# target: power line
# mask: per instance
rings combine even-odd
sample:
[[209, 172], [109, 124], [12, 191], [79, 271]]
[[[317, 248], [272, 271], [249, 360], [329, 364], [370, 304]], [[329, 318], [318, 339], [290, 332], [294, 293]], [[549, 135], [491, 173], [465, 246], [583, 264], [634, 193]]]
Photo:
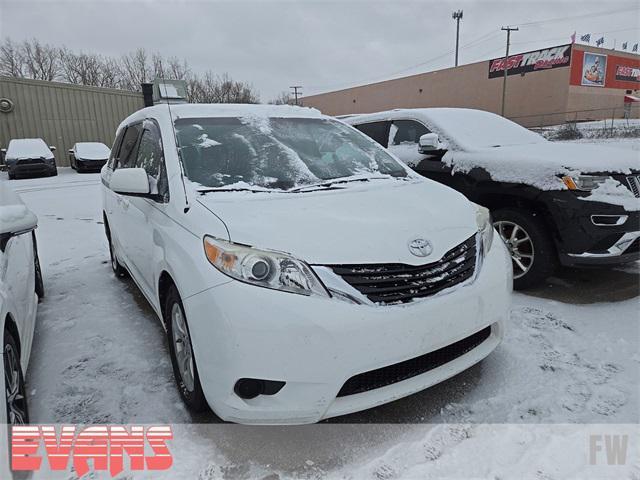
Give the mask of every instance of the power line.
[[636, 10], [640, 11], [638, 8], [632, 7], [623, 9], [604, 11], [600, 12], [588, 13], [578, 15], [570, 16], [559, 17], [548, 19], [536, 21], [529, 22], [519, 23], [520, 26], [529, 26], [541, 24], [546, 23], [551, 23], [559, 21], [564, 21], [572, 19], [586, 18], [591, 17], [597, 17]]

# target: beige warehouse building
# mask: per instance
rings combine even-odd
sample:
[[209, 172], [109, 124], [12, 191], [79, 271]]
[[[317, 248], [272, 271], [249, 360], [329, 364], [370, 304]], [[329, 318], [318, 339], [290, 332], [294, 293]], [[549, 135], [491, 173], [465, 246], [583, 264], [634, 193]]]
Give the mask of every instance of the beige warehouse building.
[[[633, 103], [640, 88], [640, 56], [630, 53], [575, 44], [570, 44], [511, 55], [508, 60], [507, 98], [504, 115], [526, 126], [553, 125], [575, 120], [591, 120], [625, 116], [625, 103], [628, 116], [638, 117], [640, 103]], [[319, 108], [324, 114], [337, 115], [368, 113], [398, 108], [445, 107], [466, 107], [500, 113], [505, 62], [503, 57], [461, 66], [311, 96], [303, 97], [303, 105]]]
[[68, 150], [77, 142], [95, 141], [104, 143], [111, 148], [117, 127], [122, 120], [135, 111], [144, 107], [143, 94], [121, 90], [73, 85], [63, 83], [5, 77], [0, 77], [0, 146], [5, 149], [12, 138], [41, 138], [48, 144], [56, 147], [55, 155], [57, 166], [69, 166]]

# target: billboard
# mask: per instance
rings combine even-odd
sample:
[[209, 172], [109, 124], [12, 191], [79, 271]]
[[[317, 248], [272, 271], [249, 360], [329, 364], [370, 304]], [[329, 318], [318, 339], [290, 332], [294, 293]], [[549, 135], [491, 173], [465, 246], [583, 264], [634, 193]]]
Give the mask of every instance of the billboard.
[[508, 66], [508, 75], [520, 75], [536, 71], [545, 70], [569, 66], [571, 62], [571, 55], [572, 49], [570, 44], [553, 47], [522, 53], [509, 56], [508, 60], [505, 63], [505, 57], [496, 58], [489, 61], [489, 67], [488, 78], [504, 77], [505, 64]]
[[631, 82], [640, 83], [640, 67], [636, 68], [631, 66], [623, 65], [616, 65], [615, 75], [615, 79], [619, 81], [624, 81]]
[[586, 86], [596, 86], [603, 87], [605, 84], [607, 59], [607, 55], [585, 52], [583, 62], [582, 70], [581, 85]]

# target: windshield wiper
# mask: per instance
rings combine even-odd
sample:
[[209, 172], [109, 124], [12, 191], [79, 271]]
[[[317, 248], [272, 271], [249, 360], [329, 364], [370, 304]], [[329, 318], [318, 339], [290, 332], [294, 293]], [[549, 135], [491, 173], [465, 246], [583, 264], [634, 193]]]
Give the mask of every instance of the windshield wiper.
[[333, 179], [329, 179], [326, 181], [302, 186], [287, 190], [287, 192], [295, 193], [300, 192], [306, 191], [312, 189], [317, 189], [330, 188], [336, 185], [354, 182], [366, 182], [372, 180], [383, 180], [391, 177], [362, 177], [356, 178], [344, 177], [340, 177]]
[[246, 191], [256, 193], [268, 192], [268, 190], [256, 189], [247, 188], [243, 187], [230, 187], [228, 188], [222, 187], [218, 188], [197, 189], [197, 192], [202, 195], [209, 193], [216, 192], [235, 192]]

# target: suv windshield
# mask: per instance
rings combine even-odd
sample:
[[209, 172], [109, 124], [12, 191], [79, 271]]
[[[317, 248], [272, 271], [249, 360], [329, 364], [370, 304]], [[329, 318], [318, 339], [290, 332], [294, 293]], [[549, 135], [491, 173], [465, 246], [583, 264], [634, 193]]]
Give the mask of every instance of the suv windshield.
[[243, 118], [202, 118], [178, 119], [175, 123], [177, 141], [186, 175], [191, 181], [206, 187], [214, 188], [240, 184], [277, 189], [288, 189], [351, 176], [388, 175], [396, 177], [407, 177], [407, 172], [400, 164], [375, 143], [351, 128], [333, 120], [319, 118], [281, 118], [247, 117]]

